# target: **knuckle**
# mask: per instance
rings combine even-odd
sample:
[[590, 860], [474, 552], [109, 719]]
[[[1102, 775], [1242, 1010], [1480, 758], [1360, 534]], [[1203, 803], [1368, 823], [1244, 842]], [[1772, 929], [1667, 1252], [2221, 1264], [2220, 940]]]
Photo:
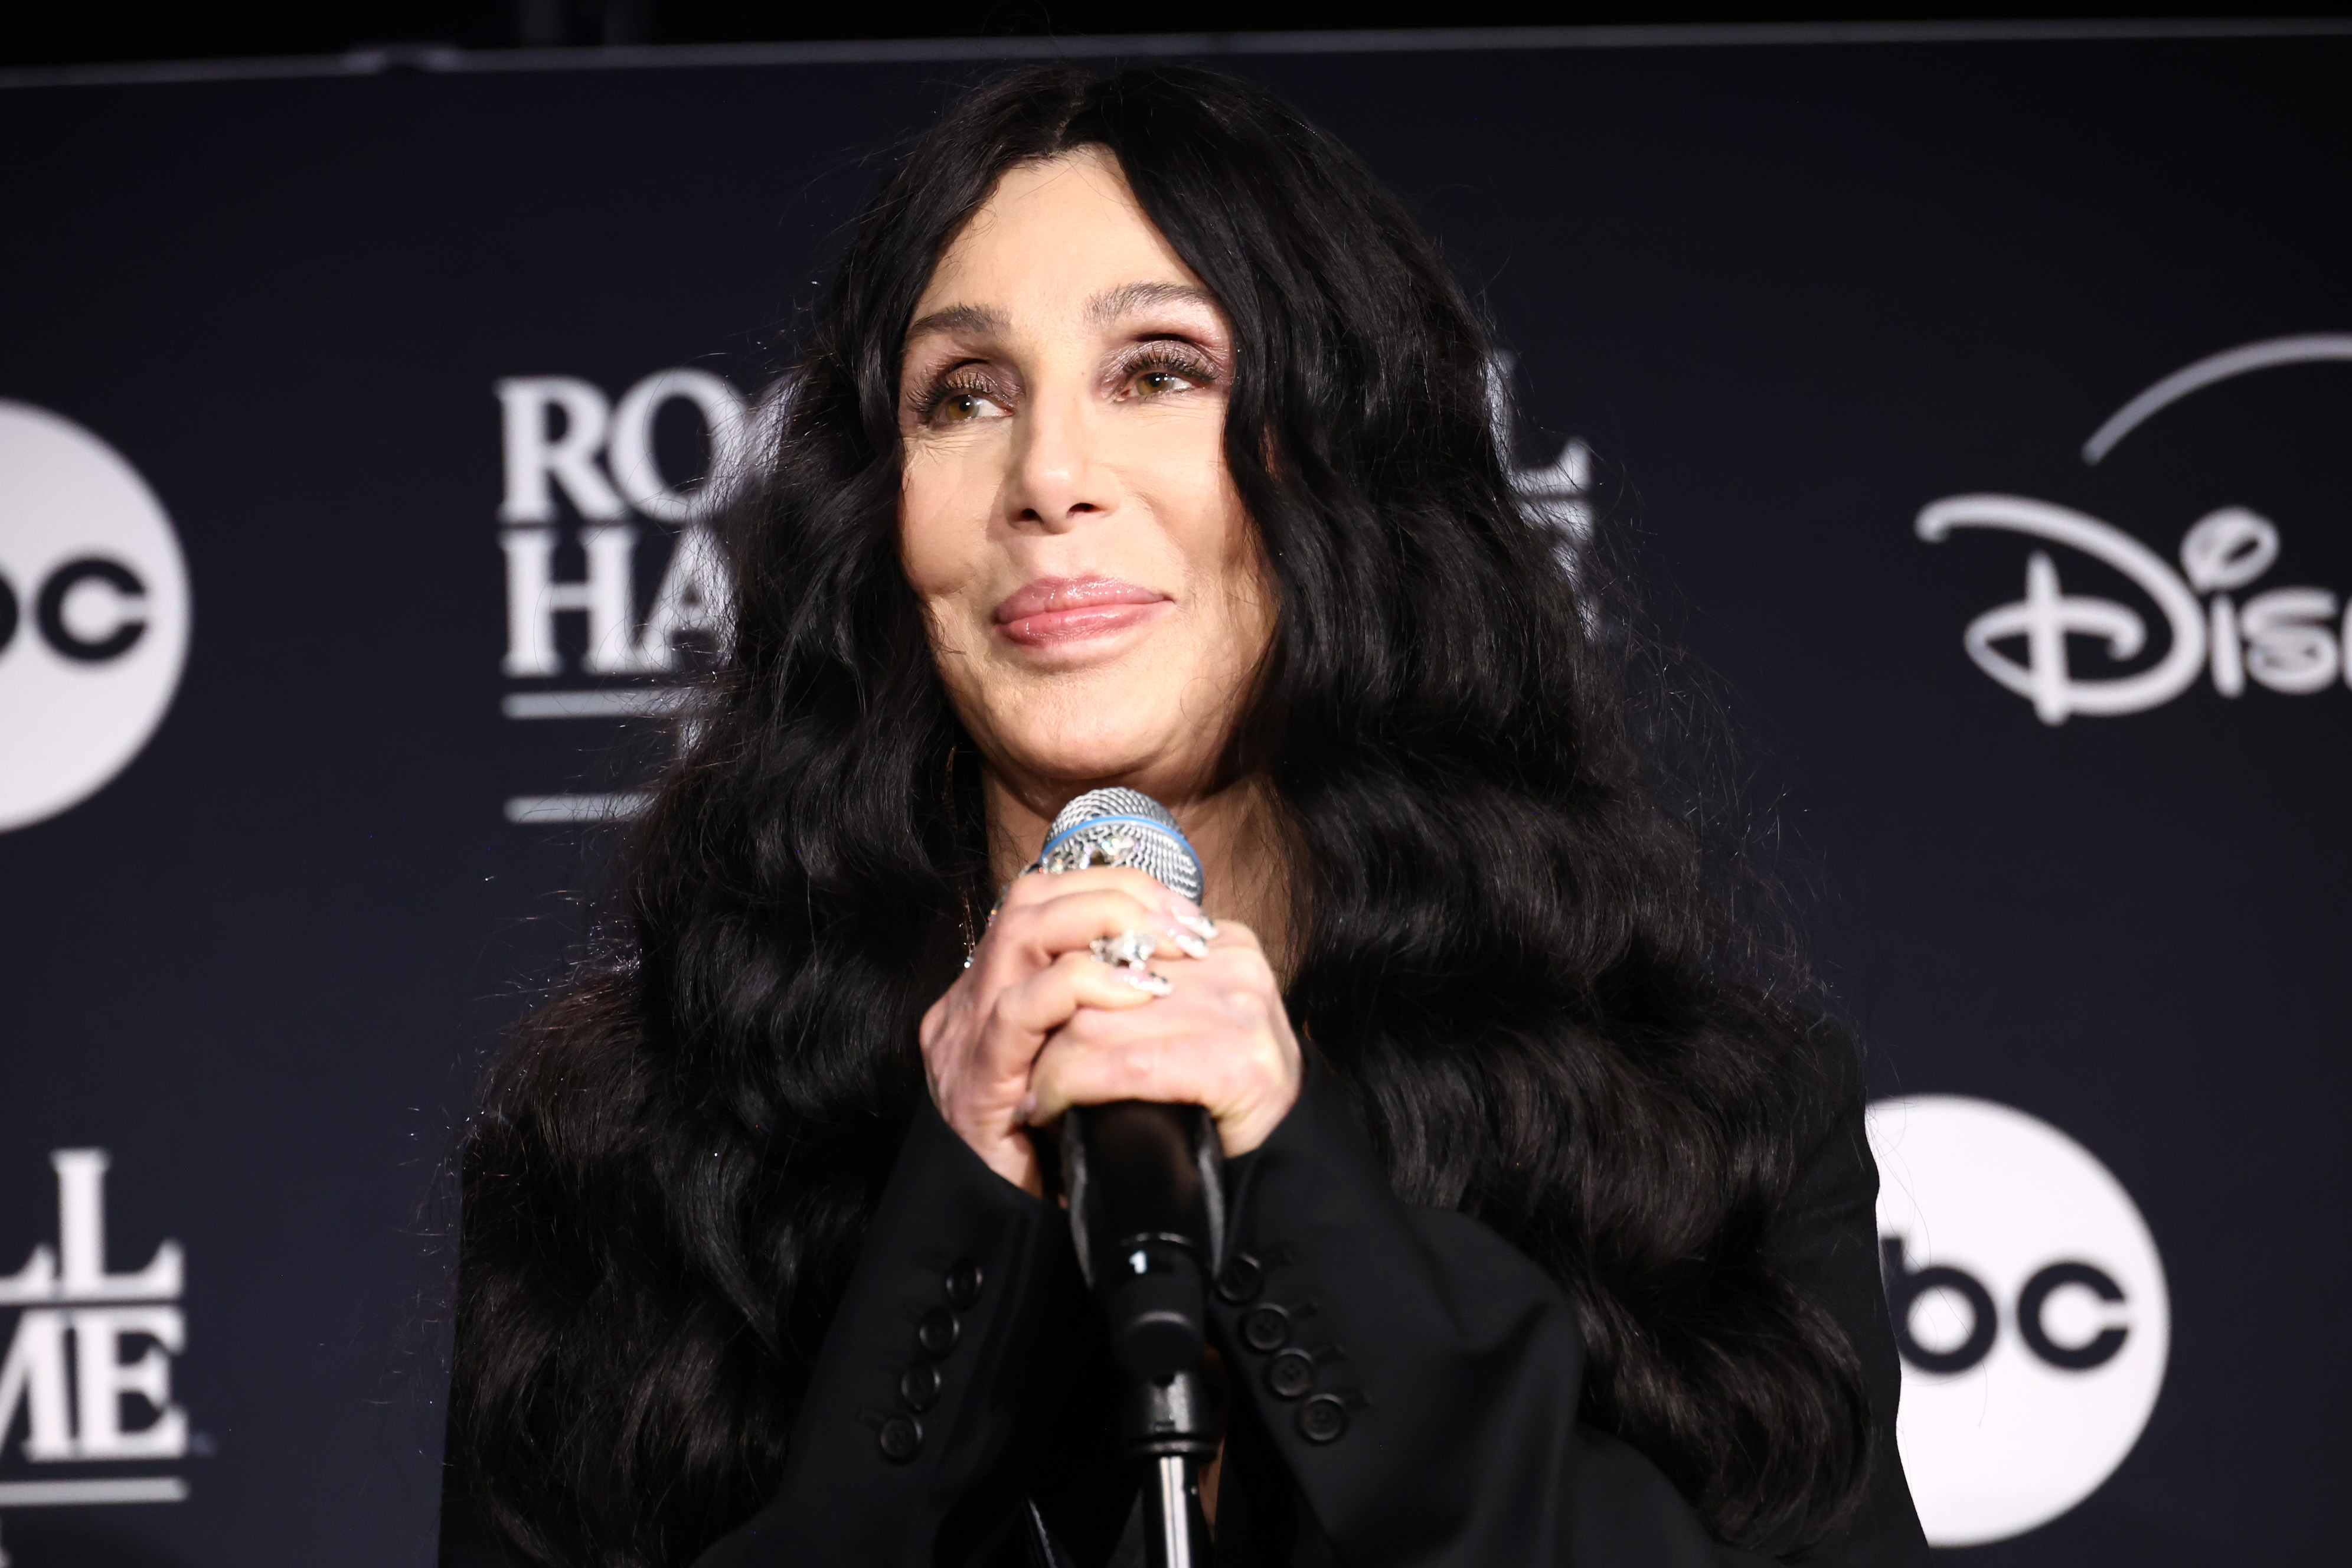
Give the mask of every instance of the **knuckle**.
[[992, 1037], [1020, 1031], [1025, 1014], [1026, 992], [1024, 986], [1011, 986], [998, 993], [990, 1005], [980, 1031], [984, 1036]]

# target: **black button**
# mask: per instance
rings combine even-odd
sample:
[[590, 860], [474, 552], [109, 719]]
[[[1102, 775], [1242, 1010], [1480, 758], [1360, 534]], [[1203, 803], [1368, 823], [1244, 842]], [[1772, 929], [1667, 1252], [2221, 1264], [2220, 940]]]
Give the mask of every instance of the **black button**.
[[1269, 1362], [1265, 1374], [1266, 1386], [1276, 1396], [1286, 1399], [1297, 1398], [1312, 1389], [1315, 1374], [1315, 1364], [1312, 1357], [1304, 1350], [1294, 1348], [1282, 1351]]
[[919, 1362], [909, 1365], [902, 1372], [898, 1384], [899, 1394], [909, 1408], [919, 1413], [929, 1409], [938, 1399], [941, 1385], [940, 1374], [929, 1362]]
[[895, 1463], [907, 1463], [919, 1453], [922, 1442], [922, 1431], [919, 1422], [908, 1415], [893, 1415], [883, 1422], [878, 1434], [878, 1446], [884, 1457]]
[[1219, 1296], [1230, 1304], [1240, 1305], [1255, 1300], [1263, 1289], [1263, 1270], [1257, 1259], [1246, 1253], [1235, 1253], [1217, 1278], [1216, 1286]]
[[960, 1323], [955, 1315], [945, 1308], [935, 1307], [924, 1312], [919, 1320], [917, 1331], [919, 1344], [925, 1352], [935, 1358], [944, 1357], [955, 1347], [960, 1332]]
[[946, 1295], [950, 1304], [958, 1310], [969, 1310], [980, 1300], [984, 1281], [983, 1271], [979, 1264], [970, 1259], [959, 1259], [950, 1268], [945, 1277]]
[[1308, 1400], [1300, 1408], [1297, 1422], [1300, 1432], [1310, 1443], [1326, 1444], [1335, 1440], [1344, 1433], [1349, 1424], [1349, 1415], [1341, 1401], [1332, 1394], [1319, 1394]]
[[1244, 1341], [1251, 1349], [1263, 1352], [1276, 1350], [1286, 1343], [1289, 1335], [1289, 1321], [1286, 1314], [1280, 1307], [1263, 1305], [1250, 1310], [1241, 1319], [1240, 1329]]

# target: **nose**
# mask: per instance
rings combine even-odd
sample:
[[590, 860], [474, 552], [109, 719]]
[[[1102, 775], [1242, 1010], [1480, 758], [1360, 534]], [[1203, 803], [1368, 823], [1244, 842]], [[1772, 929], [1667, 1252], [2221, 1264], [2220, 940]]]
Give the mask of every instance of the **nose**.
[[1008, 477], [1007, 510], [1014, 527], [1058, 534], [1111, 512], [1116, 508], [1116, 481], [1110, 471], [1097, 461], [1096, 434], [1085, 397], [1034, 398], [1017, 418], [1013, 468]]

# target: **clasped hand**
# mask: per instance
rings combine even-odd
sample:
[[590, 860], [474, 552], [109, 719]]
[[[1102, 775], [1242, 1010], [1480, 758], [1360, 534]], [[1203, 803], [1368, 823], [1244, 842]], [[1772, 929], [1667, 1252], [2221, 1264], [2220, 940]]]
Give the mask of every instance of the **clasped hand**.
[[[961, 977], [925, 1014], [919, 1034], [929, 1091], [947, 1123], [998, 1173], [1034, 1194], [1043, 1194], [1042, 1173], [1030, 1131], [1051, 1126], [1070, 1107], [1129, 1100], [1200, 1104], [1212, 1114], [1229, 1158], [1256, 1148], [1297, 1100], [1302, 1070], [1300, 1053], [1269, 963], [1255, 934], [1235, 921], [1202, 921], [1200, 909], [1137, 869], [1099, 868], [1057, 875], [1034, 871], [1015, 879]], [[1092, 943], [1131, 931], [1158, 939], [1148, 969], [1168, 981], [1164, 995], [1138, 986], [1132, 973], [1095, 958]]]

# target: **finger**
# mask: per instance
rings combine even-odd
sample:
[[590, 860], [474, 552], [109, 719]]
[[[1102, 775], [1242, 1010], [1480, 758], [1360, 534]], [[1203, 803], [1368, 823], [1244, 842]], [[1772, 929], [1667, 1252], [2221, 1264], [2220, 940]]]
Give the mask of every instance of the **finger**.
[[1126, 892], [1139, 901], [1156, 906], [1170, 900], [1190, 910], [1191, 900], [1181, 900], [1145, 872], [1132, 868], [1097, 867], [1066, 873], [1028, 872], [1015, 878], [1006, 889], [1002, 908], [1008, 910], [1041, 902], [1072, 892], [1116, 889]]
[[1045, 1039], [1083, 1007], [1112, 1012], [1140, 1006], [1155, 998], [1126, 979], [1121, 973], [1081, 952], [1064, 955], [1048, 967], [999, 992], [975, 1049], [984, 1070], [1003, 1074], [1026, 1073]]
[[1027, 1120], [1034, 1126], [1052, 1124], [1072, 1107], [1129, 1100], [1168, 1103], [1207, 1104], [1208, 1098], [1193, 1067], [1196, 1053], [1187, 1049], [1185, 1037], [1155, 1034], [1104, 1047], [1055, 1035], [1039, 1054], [1032, 1069]]
[[1024, 908], [1072, 893], [1115, 887], [1165, 915], [1178, 928], [1204, 941], [1214, 935], [1215, 925], [1193, 900], [1165, 887], [1146, 873], [1133, 868], [1092, 868], [1080, 871], [1066, 873], [1030, 872], [1016, 879], [1001, 902], [1001, 910]]
[[1116, 1012], [1084, 1006], [1045, 1042], [1034, 1063], [1021, 1115], [1032, 1128], [1048, 1124], [1074, 1106], [1131, 1100], [1201, 1104], [1215, 1118], [1228, 1155], [1237, 1155], [1261, 1144], [1297, 1100], [1301, 1068], [1294, 1047], [1263, 1028], [1239, 1028], [1213, 1016], [1164, 1004], [1150, 1010]]
[[1239, 988], [1199, 987], [1189, 972], [1180, 970], [1172, 994], [1146, 1013], [1130, 1007], [1101, 1008], [1084, 1002], [1053, 1033], [1046, 1046], [1065, 1043], [1087, 1050], [1115, 1049], [1149, 1038], [1201, 1037], [1210, 1041], [1219, 1062], [1230, 1059], [1246, 1071], [1282, 1064], [1286, 1058], [1286, 1031], [1277, 1027], [1264, 999]]
[[1213, 921], [1214, 933], [1209, 938], [1208, 944], [1213, 950], [1241, 950], [1262, 954], [1264, 951], [1262, 941], [1252, 928], [1237, 920], [1221, 919]]
[[1167, 956], [1207, 957], [1208, 945], [1165, 910], [1138, 900], [1124, 889], [1102, 888], [1075, 891], [1002, 913], [989, 936], [996, 947], [991, 957], [1024, 958], [1033, 967], [1067, 952], [1084, 950], [1096, 940], [1139, 931], [1157, 939], [1156, 951]]
[[982, 1005], [990, 1005], [998, 991], [1029, 977], [1069, 952], [1085, 952], [1095, 938], [1148, 921], [1149, 911], [1113, 890], [1097, 894], [1095, 905], [1063, 906], [1040, 903], [999, 911], [973, 953], [969, 977]]

